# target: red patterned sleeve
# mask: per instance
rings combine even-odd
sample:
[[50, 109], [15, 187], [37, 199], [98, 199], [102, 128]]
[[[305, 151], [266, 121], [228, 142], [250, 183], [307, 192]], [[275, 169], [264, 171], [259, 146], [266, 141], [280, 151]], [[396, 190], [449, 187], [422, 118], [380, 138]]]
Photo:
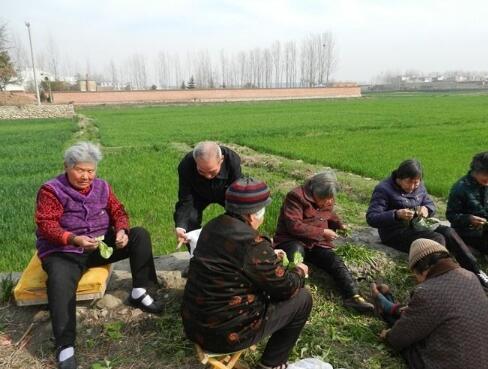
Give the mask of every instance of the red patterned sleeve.
[[38, 191], [35, 217], [35, 221], [37, 225], [38, 232], [49, 241], [56, 244], [65, 245], [67, 244], [67, 240], [70, 233], [66, 231], [61, 227], [60, 222], [61, 217], [64, 211], [63, 207], [50, 187], [45, 185]]
[[116, 232], [122, 229], [126, 230], [128, 233], [129, 227], [129, 218], [122, 204], [118, 199], [114, 193], [111, 187], [109, 185], [109, 195], [107, 207], [107, 211], [109, 215], [110, 219], [110, 223], [114, 226]]

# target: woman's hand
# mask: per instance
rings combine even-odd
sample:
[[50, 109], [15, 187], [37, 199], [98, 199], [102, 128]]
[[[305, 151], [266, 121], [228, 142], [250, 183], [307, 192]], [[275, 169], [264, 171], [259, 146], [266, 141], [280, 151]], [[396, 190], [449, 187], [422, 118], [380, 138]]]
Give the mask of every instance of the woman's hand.
[[86, 236], [82, 235], [80, 236], [75, 236], [72, 241], [74, 245], [82, 248], [89, 251], [95, 250], [98, 246], [98, 242], [96, 239]]
[[274, 249], [274, 252], [276, 256], [279, 260], [283, 260], [284, 256], [286, 256], [286, 254], [284, 250], [280, 249]]
[[470, 223], [473, 227], [478, 228], [482, 226], [488, 221], [484, 218], [473, 215], [470, 215], [469, 218]]
[[386, 337], [388, 333], [391, 330], [389, 329], [383, 329], [381, 333], [379, 334], [379, 338], [384, 341], [385, 339], [386, 341]]
[[326, 241], [333, 241], [338, 238], [338, 237], [337, 233], [330, 229], [324, 229], [323, 234]]
[[401, 220], [405, 220], [409, 221], [410, 220], [414, 217], [415, 213], [414, 211], [407, 208], [403, 209], [398, 209], [395, 211], [395, 215], [397, 219]]
[[297, 268], [301, 269], [304, 273], [305, 278], [308, 278], [308, 270], [309, 270], [307, 265], [303, 263], [300, 263], [296, 265], [296, 269]]
[[424, 206], [421, 206], [419, 210], [420, 210], [420, 215], [425, 218], [428, 218], [429, 214], [428, 208]]
[[125, 230], [123, 228], [116, 233], [115, 244], [118, 249], [123, 248], [127, 246], [128, 242], [128, 235], [127, 235]]

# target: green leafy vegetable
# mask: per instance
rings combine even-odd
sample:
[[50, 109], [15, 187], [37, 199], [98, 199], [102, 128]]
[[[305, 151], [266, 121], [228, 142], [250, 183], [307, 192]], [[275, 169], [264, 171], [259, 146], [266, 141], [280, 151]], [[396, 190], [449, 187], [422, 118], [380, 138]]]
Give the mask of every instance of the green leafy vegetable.
[[288, 269], [294, 269], [298, 264], [303, 262], [303, 257], [300, 252], [296, 251], [293, 256], [293, 258], [292, 262], [289, 262], [288, 265]]
[[113, 253], [113, 248], [108, 246], [103, 240], [104, 240], [104, 236], [103, 235], [95, 238], [97, 239], [95, 240], [99, 241], [99, 250], [100, 254], [104, 259], [108, 259]]
[[411, 223], [414, 229], [421, 230], [429, 230], [433, 231], [434, 230], [440, 225], [440, 221], [435, 218], [431, 218], [417, 217], [413, 219], [412, 219]]
[[284, 267], [288, 267], [289, 263], [289, 261], [286, 253], [281, 254], [283, 255], [282, 258], [282, 263]]
[[344, 228], [346, 229], [337, 229], [336, 232], [339, 236], [344, 237], [346, 238], [351, 236], [352, 234], [352, 230], [348, 228]]

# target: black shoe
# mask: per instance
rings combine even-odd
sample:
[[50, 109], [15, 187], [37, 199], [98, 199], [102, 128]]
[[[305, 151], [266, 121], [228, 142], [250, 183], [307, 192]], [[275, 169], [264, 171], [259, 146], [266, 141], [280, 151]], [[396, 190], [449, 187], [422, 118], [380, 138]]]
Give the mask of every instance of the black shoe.
[[77, 365], [76, 360], [74, 355], [64, 361], [58, 362], [58, 369], [77, 369]]
[[130, 295], [128, 300], [129, 304], [136, 308], [138, 308], [146, 312], [156, 314], [160, 314], [164, 309], [164, 305], [153, 300], [153, 302], [149, 305], [143, 305], [142, 300], [147, 296], [149, 296], [146, 291], [142, 296], [138, 297], [140, 298], [135, 299], [131, 297]]
[[59, 361], [59, 353], [65, 348], [69, 346], [64, 346], [59, 348], [58, 348], [56, 353], [57, 363], [58, 369], [77, 369], [77, 365], [76, 360], [74, 355], [65, 360], [61, 361]]
[[363, 313], [374, 312], [374, 305], [365, 301], [365, 299], [359, 295], [354, 295], [354, 296], [343, 300], [343, 302], [344, 306], [350, 308], [354, 309], [359, 312]]

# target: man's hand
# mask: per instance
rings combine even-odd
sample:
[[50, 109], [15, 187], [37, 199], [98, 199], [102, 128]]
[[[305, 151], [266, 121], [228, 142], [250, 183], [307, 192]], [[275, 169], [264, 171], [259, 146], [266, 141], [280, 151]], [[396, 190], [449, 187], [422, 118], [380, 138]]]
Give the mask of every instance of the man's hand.
[[189, 242], [186, 236], [186, 230], [182, 228], [176, 226], [175, 231], [178, 243], [181, 245], [183, 243], [187, 243]]
[[409, 221], [410, 220], [414, 217], [415, 213], [414, 211], [407, 208], [403, 209], [400, 209], [396, 210], [395, 215], [396, 213], [396, 218], [400, 220], [405, 220]]
[[118, 249], [120, 249], [126, 247], [128, 243], [128, 236], [123, 228], [116, 233], [115, 244]]
[[484, 225], [487, 221], [485, 218], [479, 217], [474, 215], [470, 215], [469, 217], [470, 223], [473, 227], [478, 228]]
[[90, 251], [94, 250], [98, 248], [98, 241], [94, 238], [82, 235], [80, 236], [75, 236], [72, 241], [73, 244], [86, 250]]
[[332, 241], [338, 238], [338, 237], [337, 233], [330, 229], [324, 229], [323, 234], [326, 241]]

